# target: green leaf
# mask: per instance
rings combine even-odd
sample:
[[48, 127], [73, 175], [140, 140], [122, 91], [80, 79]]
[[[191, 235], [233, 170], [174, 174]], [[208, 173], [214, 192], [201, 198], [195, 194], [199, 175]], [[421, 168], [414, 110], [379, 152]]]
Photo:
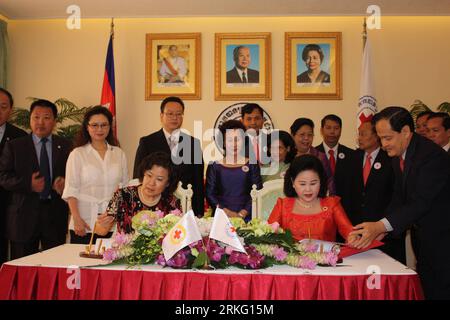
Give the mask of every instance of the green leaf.
[[192, 268], [201, 268], [206, 264], [208, 263], [208, 257], [206, 252], [204, 250], [202, 253], [201, 251], [195, 259], [192, 265]]

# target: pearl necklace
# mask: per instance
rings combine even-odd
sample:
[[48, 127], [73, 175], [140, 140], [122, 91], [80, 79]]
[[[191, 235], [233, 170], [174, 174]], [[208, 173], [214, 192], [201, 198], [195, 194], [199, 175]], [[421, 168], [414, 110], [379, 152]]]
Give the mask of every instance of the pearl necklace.
[[141, 201], [142, 202], [149, 207], [151, 207], [157, 204], [160, 200], [161, 199], [161, 195], [159, 195], [156, 199], [152, 201], [148, 201], [143, 193], [141, 188], [138, 188], [138, 194]]

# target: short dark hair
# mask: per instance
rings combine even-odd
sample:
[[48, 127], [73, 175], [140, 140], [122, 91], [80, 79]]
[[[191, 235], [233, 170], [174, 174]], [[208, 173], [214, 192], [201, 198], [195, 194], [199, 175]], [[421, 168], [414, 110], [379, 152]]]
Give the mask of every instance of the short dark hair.
[[328, 114], [330, 115], [326, 115], [321, 121], [321, 128], [324, 128], [325, 124], [327, 120], [332, 121], [333, 121], [339, 124], [340, 128], [342, 128], [342, 119], [338, 116], [334, 114]]
[[244, 115], [247, 114], [251, 114], [255, 109], [259, 110], [260, 113], [263, 118], [264, 116], [264, 111], [262, 108], [262, 107], [255, 103], [246, 103], [241, 109], [241, 117], [244, 118]]
[[322, 163], [315, 155], [306, 154], [301, 156], [294, 158], [285, 174], [284, 181], [284, 192], [287, 197], [296, 197], [298, 196], [293, 186], [293, 183], [298, 174], [304, 171], [311, 170], [317, 173], [319, 177], [320, 182], [320, 186], [319, 197], [325, 197], [327, 192], [327, 181]]
[[165, 108], [166, 104], [170, 102], [174, 102], [179, 103], [182, 107], [183, 111], [183, 113], [185, 108], [184, 103], [181, 98], [174, 96], [168, 96], [170, 97], [166, 97], [161, 103], [160, 109], [161, 113], [163, 113]]
[[242, 45], [240, 45], [236, 47], [233, 50], [233, 60], [235, 63], [238, 59], [239, 54], [239, 50], [243, 48], [248, 48], [250, 51], [249, 47]]
[[314, 123], [311, 119], [307, 118], [297, 118], [290, 127], [291, 134], [294, 136], [299, 129], [303, 126], [305, 125], [310, 126], [314, 131]]
[[[245, 131], [246, 131], [245, 127], [241, 121], [235, 120], [229, 120], [220, 125], [219, 128], [219, 132], [216, 138], [217, 143], [218, 141], [219, 147], [224, 155], [226, 154], [225, 146], [225, 142], [226, 134], [227, 130], [242, 130], [244, 140], [245, 142]], [[243, 152], [245, 152], [245, 146], [242, 151]]]
[[413, 133], [415, 128], [413, 119], [411, 115], [408, 110], [402, 107], [396, 106], [391, 106], [382, 110], [378, 113], [372, 118], [372, 122], [375, 126], [378, 121], [383, 120], [388, 120], [391, 126], [392, 130], [400, 133], [404, 126], [408, 126]]
[[139, 165], [138, 176], [139, 181], [142, 182], [146, 171], [150, 170], [154, 166], [159, 166], [166, 169], [168, 172], [169, 180], [169, 184], [163, 192], [163, 195], [168, 196], [174, 193], [177, 188], [179, 179], [179, 175], [178, 170], [171, 160], [171, 156], [164, 152], [158, 151], [150, 154], [143, 158]]
[[[371, 126], [372, 131], [376, 136], [377, 134], [376, 130], [375, 125], [372, 121], [368, 120], [363, 122], [362, 121], [361, 126], [366, 123], [369, 123]], [[380, 138], [377, 135], [378, 139]]]
[[319, 55], [322, 63], [324, 56], [323, 51], [319, 45], [315, 44], [309, 44], [307, 45], [306, 45], [302, 52], [302, 60], [305, 61], [306, 61], [308, 53], [311, 51], [316, 51], [320, 54]]
[[52, 111], [53, 115], [56, 120], [58, 112], [56, 105], [54, 103], [44, 99], [38, 99], [31, 104], [30, 109], [30, 115], [31, 115], [34, 109], [39, 106], [40, 107], [50, 108]]
[[445, 129], [446, 130], [450, 129], [450, 116], [448, 113], [444, 112], [438, 112], [431, 114], [428, 118], [428, 120], [435, 118], [441, 118], [442, 120], [442, 125]]
[[272, 143], [273, 143], [278, 140], [282, 142], [286, 148], [290, 148], [286, 156], [285, 163], [289, 163], [292, 161], [296, 154], [296, 150], [295, 143], [292, 137], [288, 132], [281, 130], [276, 130], [272, 132], [272, 133], [268, 135], [267, 140], [268, 153], [270, 157], [270, 150]]
[[88, 129], [89, 122], [92, 116], [97, 115], [104, 115], [107, 119], [110, 127], [109, 132], [106, 138], [106, 140], [110, 145], [114, 146], [118, 146], [119, 144], [117, 140], [114, 135], [113, 124], [113, 116], [111, 112], [105, 107], [101, 105], [98, 105], [91, 108], [84, 114], [84, 118], [80, 128], [75, 139], [75, 144], [74, 142], [75, 147], [83, 146], [91, 141], [91, 138], [89, 134]]
[[416, 121], [420, 118], [426, 116], [427, 116], [428, 119], [429, 117], [429, 116], [433, 114], [435, 112], [431, 111], [427, 110], [428, 111], [423, 111], [419, 113], [416, 117]]
[[11, 93], [7, 90], [1, 87], [0, 88], [0, 92], [6, 95], [8, 98], [10, 105], [10, 107], [13, 107], [14, 103], [14, 101]]

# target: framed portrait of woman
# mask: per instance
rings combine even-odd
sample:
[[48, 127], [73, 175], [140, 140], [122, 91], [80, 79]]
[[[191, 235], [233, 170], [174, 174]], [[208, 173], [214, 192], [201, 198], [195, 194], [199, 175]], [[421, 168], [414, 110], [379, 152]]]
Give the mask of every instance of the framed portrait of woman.
[[271, 100], [271, 33], [219, 33], [215, 35], [215, 100]]
[[184, 99], [190, 99], [195, 100], [201, 99], [201, 33], [163, 33], [161, 34], [146, 34], [146, 69], [145, 96], [146, 100], [159, 100], [169, 96], [174, 95]]
[[287, 32], [285, 35], [285, 70], [286, 74], [285, 81], [285, 99], [290, 99], [294, 100], [301, 99], [333, 99], [338, 100], [342, 99], [342, 85], [341, 81], [342, 77], [341, 66], [341, 32]]

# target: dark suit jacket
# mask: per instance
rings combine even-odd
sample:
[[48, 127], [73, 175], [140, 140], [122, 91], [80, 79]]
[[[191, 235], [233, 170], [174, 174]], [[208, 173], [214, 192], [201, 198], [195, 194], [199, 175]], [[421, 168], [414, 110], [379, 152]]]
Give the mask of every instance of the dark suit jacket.
[[[3, 150], [7, 142], [23, 136], [26, 136], [27, 134], [25, 131], [13, 125], [6, 123], [5, 131], [2, 139], [0, 142], [0, 157], [2, 156]], [[5, 224], [6, 222], [5, 217], [5, 213], [8, 201], [8, 194], [0, 185], [0, 238], [4, 237], [5, 231]]]
[[[178, 145], [179, 150], [176, 157], [172, 157], [172, 162], [176, 164], [179, 172], [178, 172], [184, 188], [187, 188], [187, 184], [192, 184], [193, 192], [192, 207], [196, 215], [202, 216], [204, 212], [204, 184], [203, 180], [204, 164], [199, 140], [180, 132], [180, 141]], [[133, 177], [138, 178], [139, 165], [144, 157], [156, 151], [161, 151], [171, 155], [170, 149], [162, 128], [160, 130], [147, 136], [141, 138], [136, 153]], [[188, 152], [192, 150], [190, 154]]]
[[393, 159], [393, 164], [395, 176], [395, 187], [392, 201], [387, 210], [386, 217], [394, 229], [392, 234], [399, 234], [410, 228], [413, 224], [416, 226], [418, 251], [418, 269], [427, 298], [443, 298], [450, 299], [450, 241], [450, 211], [449, 207], [450, 183], [450, 157], [443, 149], [428, 139], [414, 133], [411, 141], [407, 149], [403, 173], [401, 172], [398, 157]]
[[392, 160], [381, 148], [373, 163], [366, 185], [364, 187], [363, 174], [363, 167], [365, 152], [358, 149], [355, 153], [352, 163], [353, 171], [351, 175], [347, 177], [349, 189], [347, 193], [351, 195], [346, 202], [346, 210], [347, 214], [354, 225], [364, 222], [370, 221], [371, 222], [380, 220], [385, 216], [386, 210], [391, 201], [394, 187], [394, 172], [392, 166]]
[[[334, 178], [334, 182], [336, 191], [336, 195], [341, 196], [342, 202], [345, 210], [344, 200], [351, 196], [345, 193], [347, 191], [345, 185], [348, 178], [352, 176], [353, 172], [353, 168], [351, 166], [353, 156], [355, 151], [341, 144], [338, 144], [338, 153], [336, 156], [336, 162]], [[315, 147], [315, 148], [325, 154], [323, 143]], [[340, 154], [342, 154], [343, 158], [339, 157]]]
[[[226, 78], [226, 83], [243, 83], [235, 66], [234, 68], [229, 71], [227, 71]], [[247, 68], [247, 83], [259, 83], [259, 71]]]
[[[38, 209], [40, 200], [39, 194], [31, 190], [31, 177], [33, 172], [39, 171], [39, 165], [37, 156], [31, 134], [8, 142], [0, 159], [0, 185], [6, 190], [10, 192], [11, 200], [6, 210], [7, 228], [6, 236], [10, 241], [25, 243], [42, 234], [50, 239], [59, 239], [67, 233], [68, 223], [68, 205], [53, 189], [51, 193], [51, 216], [45, 218], [45, 222], [40, 219]], [[71, 142], [63, 138], [53, 135], [52, 138], [52, 158], [53, 182], [58, 176], [65, 177], [65, 171], [67, 158], [72, 148]]]

